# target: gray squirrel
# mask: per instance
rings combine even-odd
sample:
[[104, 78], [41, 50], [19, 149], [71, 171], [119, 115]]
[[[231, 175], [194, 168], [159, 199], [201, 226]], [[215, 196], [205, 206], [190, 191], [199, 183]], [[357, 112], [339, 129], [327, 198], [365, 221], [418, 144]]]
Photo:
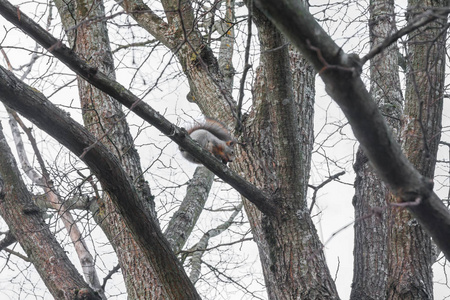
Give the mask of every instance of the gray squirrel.
[[[236, 144], [236, 140], [231, 135], [223, 123], [211, 118], [205, 118], [205, 122], [197, 124], [192, 127], [187, 129], [187, 131], [191, 138], [200, 144], [200, 146], [207, 150], [220, 160], [225, 164], [231, 162], [235, 159], [234, 146]], [[198, 164], [202, 164], [198, 160], [183, 149], [184, 148], [178, 147], [183, 157], [189, 161]]]

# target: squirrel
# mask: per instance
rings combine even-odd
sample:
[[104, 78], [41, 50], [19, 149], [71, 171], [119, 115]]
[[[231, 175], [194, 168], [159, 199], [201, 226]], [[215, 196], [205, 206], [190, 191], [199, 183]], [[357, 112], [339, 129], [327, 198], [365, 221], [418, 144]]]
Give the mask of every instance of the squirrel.
[[[187, 129], [187, 131], [191, 138], [200, 144], [200, 146], [207, 150], [224, 163], [232, 162], [235, 158], [235, 154], [233, 149], [236, 141], [231, 135], [223, 123], [214, 119], [206, 117], [205, 122], [197, 124], [192, 127]], [[189, 161], [198, 164], [202, 164], [198, 160], [183, 149], [184, 148], [178, 147], [183, 157]]]

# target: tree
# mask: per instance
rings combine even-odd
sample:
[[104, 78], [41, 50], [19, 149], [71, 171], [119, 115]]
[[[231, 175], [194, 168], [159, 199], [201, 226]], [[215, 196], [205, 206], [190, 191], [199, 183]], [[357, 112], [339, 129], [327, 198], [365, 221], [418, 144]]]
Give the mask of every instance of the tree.
[[[374, 2], [371, 8], [373, 20], [380, 18], [380, 24], [371, 23], [372, 49], [363, 59], [344, 53], [323, 30], [300, 1], [246, 1], [247, 39], [237, 102], [233, 98], [233, 56], [239, 22], [234, 1], [199, 2], [163, 0], [160, 7], [149, 7], [141, 1], [120, 1], [121, 12], [107, 14], [102, 2], [55, 2], [70, 48], [6, 1], [0, 0], [0, 13], [76, 73], [83, 127], [49, 101], [47, 96], [30, 87], [2, 67], [0, 73], [0, 100], [11, 109], [18, 112], [54, 138], [82, 160], [93, 175], [84, 176], [83, 182], [94, 182], [91, 190], [84, 190], [97, 205], [87, 205], [96, 224], [102, 229], [115, 251], [129, 297], [139, 299], [200, 299], [194, 284], [199, 278], [199, 265], [210, 237], [227, 230], [241, 209], [237, 204], [228, 220], [216, 228], [212, 228], [188, 251], [180, 253], [202, 211], [211, 186], [212, 174], [199, 168], [188, 188], [201, 193], [188, 193], [163, 234], [158, 219], [150, 184], [144, 179], [140, 159], [121, 104], [199, 159], [206, 167], [238, 191], [244, 198], [243, 203], [259, 253], [269, 299], [339, 299], [336, 287], [328, 268], [307, 200], [313, 144], [314, 75], [317, 71], [325, 83], [328, 92], [342, 108], [365, 154], [381, 178], [399, 200], [386, 202], [387, 189], [374, 196], [370, 210], [356, 197], [356, 253], [353, 297], [359, 297], [364, 279], [358, 270], [373, 262], [359, 259], [371, 245], [382, 263], [366, 276], [381, 276], [379, 292], [383, 295], [401, 294], [402, 282], [393, 282], [395, 270], [387, 275], [381, 273], [389, 263], [395, 262], [382, 248], [399, 246], [397, 237], [408, 235], [400, 231], [407, 211], [389, 210], [390, 205], [407, 208], [430, 235], [447, 258], [450, 254], [448, 239], [450, 213], [434, 193], [430, 181], [435, 160], [413, 166], [405, 157], [360, 78], [364, 63], [372, 58], [372, 93], [376, 99], [387, 98], [382, 112], [392, 118], [399, 114], [399, 81], [395, 64], [396, 48], [390, 44], [410, 32], [409, 54], [421, 53], [413, 45], [436, 51], [436, 75], [427, 67], [422, 68], [430, 78], [424, 91], [438, 91], [437, 96], [429, 97], [421, 109], [426, 107], [432, 129], [408, 129], [423, 134], [423, 150], [433, 142], [431, 157], [436, 157], [441, 105], [430, 105], [442, 102], [445, 28], [446, 9], [425, 9], [425, 14], [410, 18], [404, 32], [396, 32], [393, 14], [392, 2]], [[132, 79], [129, 90], [116, 81], [107, 21], [128, 23], [121, 15], [134, 18], [134, 25], [144, 29], [155, 39], [147, 42], [155, 53], [159, 43], [167, 49], [183, 72], [189, 86], [188, 100], [195, 103], [203, 114], [225, 122], [239, 139], [238, 159], [227, 168], [188, 138], [185, 131], [175, 126], [143, 100], [149, 94]], [[2, 144], [4, 160], [0, 168], [4, 201], [0, 211], [12, 234], [19, 242], [54, 297], [71, 299], [106, 297], [92, 267], [81, 258], [89, 251], [83, 244], [79, 255], [87, 284], [78, 275], [68, 276], [64, 273], [77, 273], [50, 232], [45, 230], [44, 215], [35, 207], [6, 146]], [[251, 103], [244, 103], [253, 23], [258, 30], [259, 64], [253, 81]], [[48, 200], [64, 219], [69, 206], [59, 198], [48, 172], [42, 162], [43, 187]], [[50, 245], [65, 263], [52, 270], [52, 276], [46, 276], [53, 252], [40, 253], [44, 257], [34, 257], [35, 250]], [[425, 263], [428, 268], [423, 275], [430, 276], [431, 245], [424, 236], [418, 238], [429, 246], [417, 247], [424, 253], [416, 263]], [[44, 237], [30, 242], [28, 223], [41, 225], [30, 232], [41, 231]], [[358, 185], [357, 195], [372, 194], [374, 183]], [[355, 167], [357, 172], [367, 168], [363, 153], [359, 152]], [[380, 237], [365, 244], [359, 238], [372, 230]], [[414, 56], [407, 55], [409, 76], [416, 76]], [[191, 252], [190, 277], [180, 264]], [[420, 110], [411, 110], [409, 116], [423, 122]], [[377, 71], [392, 75], [390, 82], [382, 82]], [[405, 149], [418, 143], [402, 136]], [[415, 35], [427, 24], [438, 29]], [[408, 77], [409, 88], [416, 87], [417, 77]], [[384, 214], [381, 226], [377, 221], [376, 207]], [[415, 104], [413, 93], [407, 91], [405, 99]], [[77, 280], [61, 283], [54, 278], [73, 278]], [[380, 32], [387, 15], [388, 30]], [[397, 121], [388, 123], [399, 131], [400, 126]], [[154, 82], [154, 88], [160, 83], [161, 75]], [[137, 48], [140, 44], [129, 43], [128, 47]], [[417, 44], [415, 37], [426, 39]], [[16, 205], [13, 199], [25, 199]], [[76, 246], [80, 238], [71, 239]], [[133, 77], [139, 77], [140, 68]]]
[[[379, 211], [368, 218], [368, 213], [388, 204], [399, 202], [375, 174], [364, 154], [363, 150], [359, 148], [358, 157], [354, 167], [357, 172], [355, 203], [355, 218], [362, 220], [360, 225], [355, 226], [355, 248], [356, 258], [360, 262], [355, 264], [353, 299], [372, 297], [376, 299], [423, 299], [432, 298], [432, 277], [431, 266], [434, 262], [431, 240], [420, 225], [404, 210]], [[397, 139], [401, 140], [402, 146], [408, 158], [423, 175], [433, 179], [440, 137], [444, 79], [444, 65], [440, 64], [445, 61], [445, 31], [442, 25], [432, 23], [426, 27], [411, 34], [406, 43], [406, 86], [405, 101], [403, 101], [399, 73], [398, 55], [399, 51], [394, 43], [384, 53], [371, 60], [371, 92]], [[390, 1], [374, 1], [370, 7], [371, 19], [369, 23], [372, 47], [382, 43], [384, 37], [396, 31], [394, 3]], [[409, 5], [408, 26], [415, 27], [416, 17], [422, 9], [417, 10], [420, 3], [410, 1]], [[425, 4], [430, 7], [444, 5], [438, 2]], [[368, 238], [362, 238], [368, 234], [374, 234]], [[405, 103], [405, 112], [402, 111], [403, 103]], [[431, 62], [430, 57], [436, 58]]]

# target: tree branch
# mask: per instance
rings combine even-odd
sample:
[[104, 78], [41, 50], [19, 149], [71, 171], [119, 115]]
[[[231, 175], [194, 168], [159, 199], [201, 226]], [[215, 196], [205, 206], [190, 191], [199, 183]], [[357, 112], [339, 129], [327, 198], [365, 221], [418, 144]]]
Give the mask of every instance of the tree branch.
[[[103, 187], [109, 194], [113, 202], [124, 218], [131, 231], [142, 248], [144, 256], [154, 265], [163, 264], [164, 268], [154, 268], [161, 271], [157, 276], [162, 280], [162, 284], [170, 292], [180, 292], [180, 284], [183, 288], [182, 295], [189, 295], [193, 299], [197, 299], [198, 295], [170, 248], [159, 227], [145, 208], [129, 178], [117, 158], [99, 142], [82, 158], [101, 182]], [[45, 96], [18, 80], [14, 75], [0, 67], [0, 100], [23, 115], [66, 147], [76, 155], [81, 155], [85, 149], [96, 142], [96, 138], [83, 127], [46, 99]]]
[[[355, 55], [347, 55], [320, 26], [309, 12], [299, 1], [291, 0], [255, 0], [256, 4], [303, 54], [313, 65], [317, 71], [322, 70], [320, 75], [325, 84], [328, 93], [342, 109], [364, 151], [379, 175], [388, 185], [393, 193], [405, 202], [414, 202], [417, 198], [421, 198], [420, 204], [406, 207], [424, 227], [448, 259], [450, 259], [450, 213], [436, 194], [432, 191], [433, 185], [432, 181], [423, 177], [412, 165], [402, 152], [400, 146], [392, 135], [385, 121], [359, 76], [360, 62]], [[324, 66], [323, 59], [328, 65], [339, 66], [336, 68], [328, 68], [322, 71]], [[320, 57], [313, 47], [320, 50]]]
[[[250, 201], [255, 204], [260, 211], [267, 215], [274, 215], [278, 213], [278, 208], [271, 197], [240, 176], [233, 172], [208, 152], [202, 149], [198, 144], [188, 137], [185, 130], [178, 128], [156, 111], [124, 87], [101, 72], [96, 68], [89, 65], [81, 59], [71, 50], [29, 18], [25, 14], [21, 13], [19, 18], [17, 13], [18, 9], [5, 0], [0, 0], [0, 14], [12, 23], [19, 27], [27, 34], [44, 47], [48, 49], [56, 57], [88, 82], [117, 100], [136, 114], [159, 130], [204, 164], [209, 169], [219, 177], [229, 184]], [[33, 116], [28, 115], [30, 120], [36, 120], [41, 117], [42, 112], [40, 112]], [[15, 109], [25, 116], [24, 112], [16, 102]], [[92, 141], [91, 145], [98, 141]], [[84, 152], [78, 153], [78, 149], [76, 153], [78, 155]], [[6, 104], [8, 99], [4, 98]], [[57, 139], [61, 142], [58, 137], [53, 136]], [[61, 137], [61, 139], [66, 139], [66, 137]], [[49, 103], [44, 106], [52, 105]], [[9, 99], [10, 102], [14, 97]]]
[[243, 205], [242, 201], [235, 209], [231, 215], [228, 220], [223, 223], [215, 228], [208, 230], [200, 239], [194, 247], [189, 251], [193, 251], [191, 262], [191, 267], [192, 269], [190, 275], [190, 279], [193, 283], [197, 282], [197, 281], [200, 276], [201, 271], [202, 259], [204, 253], [208, 247], [209, 241], [211, 238], [220, 235], [224, 231], [231, 226], [235, 218], [242, 209]]
[[365, 56], [361, 58], [361, 65], [364, 65], [367, 61], [371, 59], [378, 54], [402, 37], [425, 25], [430, 23], [439, 18], [443, 18], [447, 19], [447, 16], [450, 12], [450, 8], [446, 8], [442, 9], [434, 8], [435, 9], [430, 9], [421, 14], [416, 17], [415, 21], [409, 24], [405, 27], [397, 31], [388, 37], [381, 43], [373, 47]]
[[117, 265], [113, 267], [113, 269], [109, 272], [108, 273], [104, 278], [103, 281], [102, 286], [101, 286], [104, 291], [106, 287], [106, 285], [108, 280], [112, 278], [112, 274], [113, 275], [120, 269], [120, 265], [118, 263]]
[[[50, 231], [37, 207], [32, 201], [31, 196], [22, 180], [14, 158], [3, 134], [1, 125], [0, 128], [0, 213], [5, 221], [8, 225], [12, 233], [24, 250], [28, 258], [33, 264], [51, 293], [55, 298], [66, 299], [78, 298], [78, 294], [86, 293], [86, 299], [101, 299], [89, 287], [82, 278]], [[53, 278], [59, 278], [56, 282]], [[11, 252], [6, 248], [4, 250]], [[2, 87], [0, 84], [0, 91]]]
[[329, 177], [323, 182], [317, 186], [307, 185], [314, 190], [310, 207], [309, 211], [310, 215], [311, 213], [316, 201], [317, 192], [323, 187], [330, 182], [336, 179], [339, 179], [339, 177], [345, 174], [345, 171], [342, 171]]
[[128, 1], [117, 1], [127, 13], [131, 15], [140, 25], [159, 41], [169, 48], [174, 50], [177, 46], [177, 41], [173, 39], [173, 33], [167, 23], [152, 10], [151, 11], [150, 7], [140, 0], [130, 0]]
[[207, 199], [213, 182], [214, 176], [208, 169], [202, 166], [198, 166], [192, 178], [189, 182], [186, 192], [186, 195], [178, 209], [174, 214], [169, 223], [164, 233], [165, 236], [169, 242], [174, 253], [178, 254], [184, 246], [192, 231], [203, 209]]
[[5, 235], [5, 237], [1, 240], [0, 241], [0, 251], [4, 250], [4, 249], [17, 241], [13, 234], [9, 231], [5, 232], [7, 233], [1, 233]]

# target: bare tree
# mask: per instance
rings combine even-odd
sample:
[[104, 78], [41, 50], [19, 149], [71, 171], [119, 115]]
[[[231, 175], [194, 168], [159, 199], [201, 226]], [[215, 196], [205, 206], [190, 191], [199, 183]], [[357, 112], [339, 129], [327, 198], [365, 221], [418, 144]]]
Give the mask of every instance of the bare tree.
[[[86, 207], [114, 250], [120, 267], [128, 296], [134, 299], [199, 299], [202, 264], [220, 279], [224, 278], [257, 299], [260, 295], [204, 261], [204, 254], [216, 248], [210, 241], [233, 227], [244, 206], [259, 255], [269, 299], [339, 299], [336, 286], [325, 259], [324, 248], [313, 222], [308, 194], [314, 138], [313, 129], [316, 72], [322, 78], [328, 92], [341, 107], [361, 146], [355, 165], [357, 175], [355, 268], [353, 297], [399, 298], [405, 283], [391, 281], [408, 267], [425, 266], [411, 278], [426, 277], [415, 296], [431, 297], [431, 244], [425, 233], [429, 234], [446, 257], [450, 255], [448, 210], [433, 191], [431, 182], [439, 137], [444, 82], [446, 17], [449, 11], [441, 5], [413, 13], [411, 2], [407, 26], [397, 32], [392, 1], [377, 1], [370, 6], [370, 51], [363, 58], [343, 52], [310, 14], [304, 1], [245, 1], [246, 10], [233, 1], [177, 1], [169, 0], [148, 4], [138, 0], [109, 3], [98, 1], [55, 2], [64, 30], [63, 38], [55, 37], [36, 23], [38, 17], [31, 18], [5, 0], [0, 0], [0, 14], [34, 40], [71, 70], [72, 81], [76, 77], [80, 105], [77, 112], [83, 119], [84, 127], [49, 100], [54, 93], [40, 93], [0, 66], [0, 100], [44, 131], [79, 158], [89, 170], [88, 176], [78, 172], [80, 199], [91, 199]], [[3, 218], [55, 298], [76, 299], [81, 291], [91, 298], [106, 297], [105, 282], [99, 290], [97, 282], [73, 274], [74, 281], [58, 281], [59, 276], [75, 272], [70, 263], [59, 265], [54, 277], [45, 277], [54, 251], [60, 253], [62, 261], [69, 262], [51, 232], [38, 227], [20, 231], [23, 225], [45, 222], [44, 216], [34, 208], [29, 191], [24, 190], [25, 203], [39, 219], [11, 219], [10, 215], [29, 216], [30, 212], [20, 201], [13, 209], [8, 206], [16, 196], [8, 193], [9, 187], [25, 185], [21, 176], [7, 177], [12, 170], [1, 167], [0, 171], [6, 191], [0, 209]], [[198, 107], [202, 114], [225, 122], [238, 139], [237, 160], [228, 168], [191, 140], [184, 130], [175, 125], [181, 118], [169, 118], [154, 109], [156, 102], [151, 96], [169, 78], [183, 75], [189, 88], [187, 99]], [[159, 188], [155, 179], [156, 170], [142, 168], [131, 115], [155, 128], [203, 163], [210, 171], [199, 168], [188, 185], [188, 192], [182, 201], [166, 187]], [[126, 27], [130, 38], [116, 49], [130, 48], [133, 53], [145, 45], [150, 62], [153, 53], [162, 56], [159, 72], [150, 85], [136, 83], [152, 73], [144, 73], [145, 58], [132, 74], [128, 89], [117, 81], [115, 72], [125, 66], [118, 55], [112, 56], [115, 40], [109, 37], [108, 29]], [[193, 233], [211, 189], [213, 173], [241, 194], [243, 203], [227, 202], [220, 222], [203, 229], [196, 241]], [[405, 114], [401, 111], [402, 98], [397, 66], [398, 52], [395, 42], [409, 33], [406, 59], [407, 79]], [[371, 61], [371, 95], [366, 89], [360, 77], [365, 63]], [[406, 255], [399, 239], [408, 237], [420, 257]], [[163, 234], [160, 223], [162, 209], [174, 213]], [[63, 217], [70, 204], [55, 199], [53, 208]], [[236, 47], [243, 47], [240, 69], [234, 67]], [[255, 43], [258, 68], [251, 68], [250, 54]], [[171, 204], [155, 205], [155, 190]], [[343, 173], [337, 173], [321, 184], [311, 186], [316, 191]], [[38, 257], [32, 255], [38, 248], [52, 246], [51, 250]], [[385, 249], [397, 249], [404, 254], [398, 261]], [[12, 162], [11, 153], [5, 145], [0, 157]], [[43, 236], [37, 244], [28, 237], [38, 230]], [[44, 185], [46, 194], [57, 195], [55, 185]], [[165, 146], [154, 146], [161, 157], [169, 152]], [[169, 171], [178, 166], [156, 158]], [[405, 224], [413, 224], [414, 233], [401, 231]], [[46, 182], [54, 180], [40, 166]], [[409, 213], [422, 225], [419, 233]], [[137, 33], [149, 36], [133, 43]], [[137, 125], [138, 135], [147, 130], [143, 125]], [[250, 239], [238, 234], [237, 244]], [[238, 43], [240, 30], [248, 35]], [[407, 118], [418, 122], [399, 122]], [[382, 181], [374, 178], [374, 170]], [[257, 38], [251, 34], [256, 27]], [[65, 103], [67, 110], [74, 107]]]
[[[359, 299], [371, 296], [376, 299], [395, 299], [412, 298], [422, 299], [433, 298], [431, 270], [432, 257], [431, 241], [420, 225], [416, 223], [408, 212], [402, 208], [386, 209], [391, 204], [396, 205], [397, 199], [389, 193], [389, 189], [376, 177], [361, 148], [355, 166], [357, 173], [355, 203], [356, 211], [355, 219], [361, 219], [361, 224], [355, 225], [355, 252], [359, 261], [355, 265], [354, 279], [355, 287], [352, 291], [352, 299]], [[445, 25], [440, 19], [437, 23], [432, 23], [421, 29], [412, 33], [406, 44], [406, 89], [405, 110], [403, 114], [403, 100], [399, 75], [399, 50], [394, 43], [371, 61], [371, 92], [397, 139], [401, 139], [403, 149], [422, 175], [432, 178], [437, 154], [437, 144], [440, 139], [440, 129], [442, 110], [445, 52]], [[372, 50], [383, 43], [385, 38], [396, 33], [394, 3], [390, 1], [372, 2], [370, 9], [371, 13], [370, 29]], [[408, 26], [413, 27], [416, 21], [418, 3], [410, 2], [408, 9]], [[435, 62], [430, 61], [430, 57], [435, 57]], [[420, 79], [416, 77], [421, 75], [426, 77]]]

